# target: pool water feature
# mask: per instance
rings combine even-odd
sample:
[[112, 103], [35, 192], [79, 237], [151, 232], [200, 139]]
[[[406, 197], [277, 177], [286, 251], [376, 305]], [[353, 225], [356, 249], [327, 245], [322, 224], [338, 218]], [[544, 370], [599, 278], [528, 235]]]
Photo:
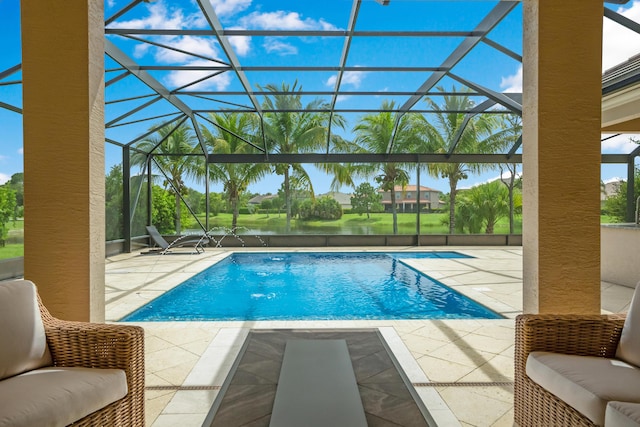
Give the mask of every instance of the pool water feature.
[[503, 318], [496, 313], [403, 263], [401, 259], [440, 258], [470, 258], [458, 252], [385, 252], [257, 253], [235, 253], [191, 278], [125, 317], [121, 321], [307, 320], [408, 319], [420, 319]]

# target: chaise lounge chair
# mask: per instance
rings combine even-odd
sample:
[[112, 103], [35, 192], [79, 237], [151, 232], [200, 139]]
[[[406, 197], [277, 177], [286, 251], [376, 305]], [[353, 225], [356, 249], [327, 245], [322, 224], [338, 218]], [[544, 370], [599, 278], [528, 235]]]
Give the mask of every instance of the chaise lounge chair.
[[191, 247], [196, 252], [190, 252], [199, 254], [204, 252], [203, 246], [209, 243], [211, 241], [205, 233], [201, 236], [193, 235], [186, 235], [178, 237], [176, 240], [170, 243], [166, 241], [156, 228], [155, 226], [146, 226], [147, 231], [155, 244], [159, 249], [152, 253], [165, 254], [170, 253], [172, 249], [180, 247]]

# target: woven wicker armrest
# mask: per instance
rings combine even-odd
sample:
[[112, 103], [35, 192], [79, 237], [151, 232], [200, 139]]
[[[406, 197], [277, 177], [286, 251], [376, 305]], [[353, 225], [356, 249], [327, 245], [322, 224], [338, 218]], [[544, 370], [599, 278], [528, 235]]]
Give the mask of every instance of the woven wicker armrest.
[[130, 372], [135, 375], [135, 371], [140, 371], [144, 376], [144, 329], [137, 326], [69, 321], [60, 320], [52, 316], [39, 297], [38, 297], [41, 314], [48, 345], [52, 355], [53, 361], [55, 366], [124, 369], [129, 377]]
[[54, 366], [111, 369], [121, 369], [125, 372], [128, 391], [124, 397], [90, 414], [73, 424], [73, 426], [102, 426], [133, 427], [144, 426], [145, 422], [144, 400], [145, 384], [144, 351], [144, 329], [138, 326], [69, 321], [61, 320], [53, 317], [38, 297], [39, 306], [46, 336], [47, 344], [51, 353]]
[[625, 315], [582, 315], [570, 314], [564, 315], [542, 314], [525, 314], [516, 317], [516, 327], [515, 358], [516, 368], [524, 369], [528, 354], [533, 351], [547, 351], [566, 354], [599, 356], [604, 357], [613, 357], [615, 353], [625, 319]]
[[123, 369], [128, 372], [133, 369], [144, 368], [144, 331], [141, 327], [135, 326], [64, 321], [59, 320], [45, 323], [45, 333], [55, 366]]
[[552, 426], [594, 426], [591, 420], [560, 399], [537, 384], [526, 375], [526, 363], [528, 355], [534, 351], [547, 351], [565, 354], [607, 357], [614, 357], [625, 319], [625, 315], [578, 315], [526, 314], [516, 317], [515, 344], [514, 420], [516, 425], [523, 427]]
[[145, 381], [144, 360], [144, 329], [138, 326], [66, 321], [55, 318], [48, 311], [40, 301], [41, 313], [48, 345], [52, 355], [54, 366], [121, 369], [125, 371], [128, 389], [127, 398], [117, 404], [116, 412], [127, 420], [123, 425], [128, 425], [130, 420], [136, 420], [132, 425], [142, 425], [144, 421], [144, 385]]

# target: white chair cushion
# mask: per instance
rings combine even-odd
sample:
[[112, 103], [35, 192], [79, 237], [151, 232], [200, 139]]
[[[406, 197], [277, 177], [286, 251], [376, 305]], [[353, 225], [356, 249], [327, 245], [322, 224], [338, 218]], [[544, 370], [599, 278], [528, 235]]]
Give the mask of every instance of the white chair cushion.
[[126, 376], [123, 370], [115, 369], [68, 368], [48, 367], [34, 370], [0, 381], [0, 427], [8, 426], [17, 427], [49, 427], [66, 426], [124, 397], [127, 392]]
[[636, 366], [640, 367], [640, 289], [640, 282], [634, 292], [623, 328], [620, 340], [617, 348], [616, 357]]
[[557, 397], [562, 400], [587, 417], [596, 425], [603, 425], [606, 406], [609, 401], [622, 401], [640, 403], [640, 369], [621, 360], [596, 357], [567, 355], [547, 352], [531, 352], [527, 359], [526, 373], [532, 380]]
[[26, 280], [16, 280], [7, 282], [0, 282], [0, 380], [15, 375], [34, 369], [52, 365], [52, 359], [46, 342], [46, 338], [37, 300], [36, 286], [31, 282]]
[[607, 404], [605, 416], [605, 427], [640, 427], [640, 403], [634, 403], [613, 401]]

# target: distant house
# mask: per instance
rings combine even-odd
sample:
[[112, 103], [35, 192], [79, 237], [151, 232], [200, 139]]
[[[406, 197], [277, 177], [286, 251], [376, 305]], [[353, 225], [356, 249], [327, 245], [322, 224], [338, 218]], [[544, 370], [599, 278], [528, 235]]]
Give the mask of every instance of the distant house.
[[613, 180], [608, 182], [605, 182], [601, 192], [601, 201], [604, 201], [611, 196], [615, 195], [619, 192], [621, 184], [626, 181], [622, 180]]
[[259, 206], [264, 200], [268, 200], [273, 199], [278, 197], [278, 195], [274, 195], [268, 194], [270, 195], [259, 195], [252, 198], [247, 202], [250, 205]]
[[619, 194], [621, 184], [626, 181], [619, 179], [615, 179], [610, 181], [603, 183], [604, 184], [601, 190], [600, 198], [601, 200], [601, 208], [604, 209], [606, 201], [609, 197]]
[[[395, 194], [396, 198], [395, 203], [397, 212], [404, 213], [417, 212], [418, 198], [418, 187], [415, 185], [408, 185], [405, 187], [399, 186], [395, 186]], [[419, 205], [421, 211], [432, 211], [441, 207], [440, 196], [442, 194], [440, 191], [424, 186], [420, 186], [419, 191]], [[382, 204], [386, 212], [392, 212], [391, 191], [378, 190], [382, 195]]]
[[318, 197], [329, 197], [335, 199], [339, 203], [343, 210], [352, 208], [351, 201], [352, 194], [348, 194], [339, 192], [330, 192], [322, 194], [315, 196]]

